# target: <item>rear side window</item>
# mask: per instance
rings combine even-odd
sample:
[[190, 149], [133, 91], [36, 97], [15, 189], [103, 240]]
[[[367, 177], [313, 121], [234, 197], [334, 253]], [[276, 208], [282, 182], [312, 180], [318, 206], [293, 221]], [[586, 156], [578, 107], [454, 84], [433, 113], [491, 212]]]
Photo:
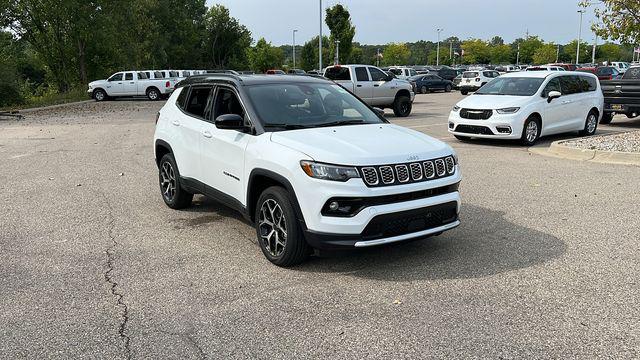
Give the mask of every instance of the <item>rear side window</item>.
[[212, 89], [211, 87], [192, 87], [192, 88], [189, 94], [188, 99], [185, 110], [188, 113], [198, 117], [203, 118], [206, 110]]
[[125, 76], [125, 81], [128, 81], [133, 80], [133, 73], [126, 73]]
[[329, 79], [334, 80], [351, 80], [349, 68], [343, 67], [331, 67], [326, 69], [325, 74], [324, 76]]
[[587, 92], [596, 91], [597, 89], [597, 79], [591, 77], [585, 76], [581, 76], [577, 77], [579, 78], [581, 84], [582, 92]]
[[366, 67], [358, 67], [356, 68], [355, 69], [356, 77], [357, 81], [369, 81], [369, 77]]
[[144, 80], [148, 79], [148, 78], [147, 74], [143, 72], [139, 72], [138, 75], [138, 79]]
[[158, 71], [156, 71], [155, 73], [154, 71], [154, 76], [156, 79], [160, 79], [164, 78], [164, 74], [162, 72]]
[[369, 67], [369, 71], [371, 75], [371, 80], [374, 81], [385, 81], [385, 80], [387, 77], [387, 75], [382, 71], [378, 69], [373, 67]]
[[466, 72], [464, 73], [463, 74], [463, 78], [475, 78], [479, 76], [479, 73], [477, 72]]
[[176, 101], [176, 105], [180, 108], [184, 110], [185, 108], [186, 99], [189, 92], [190, 87], [184, 87], [180, 92], [180, 93]]
[[579, 93], [583, 92], [581, 82], [578, 76], [560, 76], [560, 82], [563, 94], [568, 95]]
[[169, 73], [170, 77], [179, 77], [179, 75], [177, 71], [170, 71]]

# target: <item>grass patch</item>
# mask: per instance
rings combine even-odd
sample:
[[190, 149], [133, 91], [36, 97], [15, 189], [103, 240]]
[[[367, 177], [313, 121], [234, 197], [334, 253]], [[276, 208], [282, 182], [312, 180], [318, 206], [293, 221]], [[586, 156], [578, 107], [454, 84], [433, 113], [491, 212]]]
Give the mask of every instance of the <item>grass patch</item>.
[[0, 111], [6, 111], [28, 109], [61, 104], [86, 100], [91, 99], [87, 94], [86, 89], [73, 89], [66, 93], [47, 93], [40, 96], [29, 97], [24, 104], [4, 107], [0, 107]]

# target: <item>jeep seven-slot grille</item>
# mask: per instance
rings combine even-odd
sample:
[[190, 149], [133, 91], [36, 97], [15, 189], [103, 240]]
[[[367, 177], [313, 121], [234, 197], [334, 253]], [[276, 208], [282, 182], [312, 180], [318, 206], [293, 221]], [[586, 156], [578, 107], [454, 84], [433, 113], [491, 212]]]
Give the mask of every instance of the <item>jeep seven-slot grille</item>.
[[367, 186], [371, 187], [382, 186], [396, 185], [427, 181], [454, 175], [455, 171], [455, 159], [451, 156], [447, 157], [417, 162], [390, 165], [358, 167], [363, 180]]

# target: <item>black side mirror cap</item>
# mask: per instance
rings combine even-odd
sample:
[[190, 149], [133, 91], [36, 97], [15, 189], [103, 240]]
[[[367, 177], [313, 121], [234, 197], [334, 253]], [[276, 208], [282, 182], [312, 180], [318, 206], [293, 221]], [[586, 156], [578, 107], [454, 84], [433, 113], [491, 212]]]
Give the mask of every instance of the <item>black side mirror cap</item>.
[[239, 130], [241, 131], [245, 130], [244, 118], [237, 114], [224, 114], [217, 117], [214, 122], [215, 126], [219, 129], [235, 130]]
[[384, 117], [385, 115], [385, 114], [384, 110], [380, 108], [374, 107], [373, 109], [379, 116]]

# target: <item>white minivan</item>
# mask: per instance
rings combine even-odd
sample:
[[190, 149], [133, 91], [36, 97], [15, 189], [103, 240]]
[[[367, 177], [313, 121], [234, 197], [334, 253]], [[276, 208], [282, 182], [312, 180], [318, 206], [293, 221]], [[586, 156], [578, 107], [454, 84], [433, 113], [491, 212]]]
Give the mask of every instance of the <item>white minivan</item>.
[[450, 113], [448, 125], [449, 130], [458, 140], [468, 140], [473, 137], [480, 138], [518, 139], [525, 145], [533, 145], [542, 136], [561, 133], [578, 131], [583, 136], [594, 135], [598, 122], [603, 113], [604, 99], [597, 77], [593, 74], [578, 72], [537, 71], [512, 73], [500, 76], [484, 86], [474, 94], [457, 103]]

